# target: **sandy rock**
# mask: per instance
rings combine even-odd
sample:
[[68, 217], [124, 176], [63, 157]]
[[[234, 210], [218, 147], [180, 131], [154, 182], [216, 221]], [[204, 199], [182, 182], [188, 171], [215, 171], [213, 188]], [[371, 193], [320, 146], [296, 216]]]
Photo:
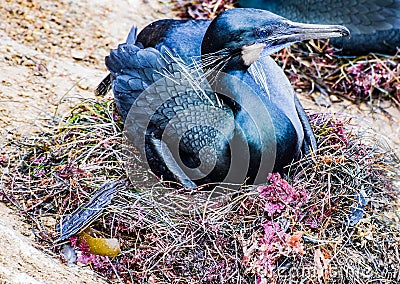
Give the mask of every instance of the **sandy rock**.
[[22, 221], [8, 208], [3, 204], [0, 203], [0, 242], [1, 246], [0, 253], [0, 283], [26, 284], [30, 283], [34, 284], [39, 283], [43, 284], [58, 283], [107, 283], [90, 270], [79, 268], [76, 266], [69, 267], [63, 264], [57, 259], [51, 257], [33, 247], [32, 242], [28, 237], [22, 235], [19, 231], [29, 232], [21, 223]]

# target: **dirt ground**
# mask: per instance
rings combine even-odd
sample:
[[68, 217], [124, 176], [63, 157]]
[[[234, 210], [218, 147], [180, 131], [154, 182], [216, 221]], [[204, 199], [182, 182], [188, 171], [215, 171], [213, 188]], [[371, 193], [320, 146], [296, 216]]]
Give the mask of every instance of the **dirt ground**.
[[[172, 17], [167, 5], [154, 0], [89, 1], [61, 0], [54, 1], [46, 0], [0, 0], [0, 68], [1, 72], [0, 85], [0, 146], [3, 139], [11, 135], [28, 135], [33, 132], [39, 131], [46, 120], [59, 119], [68, 104], [64, 104], [61, 109], [56, 106], [62, 101], [73, 103], [74, 98], [93, 97], [93, 90], [105, 75], [104, 58], [119, 42], [123, 42], [131, 26], [135, 24], [142, 27], [156, 19]], [[0, 283], [102, 283], [102, 280], [89, 271], [76, 267], [69, 267], [33, 247], [32, 234], [17, 215], [0, 203]], [[355, 117], [364, 127], [372, 127], [389, 140], [398, 153], [400, 153], [400, 112], [393, 107], [386, 106], [388, 102], [381, 102], [386, 112], [372, 110], [368, 105], [354, 106], [347, 102], [333, 104], [327, 111], [342, 112]], [[302, 95], [301, 99], [306, 108], [311, 112], [326, 110]], [[2, 168], [0, 168], [0, 190], [2, 187], [1, 180]]]

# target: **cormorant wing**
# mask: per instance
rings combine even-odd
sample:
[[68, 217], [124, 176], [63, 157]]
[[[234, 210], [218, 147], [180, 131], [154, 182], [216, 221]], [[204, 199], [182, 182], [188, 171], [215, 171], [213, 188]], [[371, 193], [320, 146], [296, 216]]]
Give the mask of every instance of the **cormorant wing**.
[[[308, 16], [331, 22], [336, 22], [347, 26], [351, 31], [352, 36], [359, 35], [365, 35], [374, 34], [381, 31], [386, 31], [395, 29], [400, 30], [400, 0], [354, 0], [346, 1], [340, 0], [338, 1], [330, 1], [328, 5], [329, 9], [323, 9], [322, 5], [326, 6], [327, 5], [325, 1], [315, 1], [315, 3], [309, 3]], [[306, 11], [301, 12], [307, 15]]]
[[[118, 46], [106, 59], [106, 64], [114, 79], [113, 84], [113, 90], [117, 106], [125, 122], [125, 132], [129, 142], [140, 150], [149, 164], [154, 173], [163, 173], [165, 179], [170, 180], [176, 178], [186, 186], [193, 187], [187, 180], [205, 177], [209, 172], [211, 161], [218, 162], [213, 155], [213, 151], [219, 151], [226, 148], [227, 141], [234, 135], [234, 120], [232, 112], [210, 89], [206, 80], [203, 80], [199, 70], [192, 71], [179, 57], [175, 57], [169, 49], [161, 46], [159, 50], [152, 48], [143, 48], [135, 43], [126, 43]], [[206, 145], [211, 149], [209, 153], [200, 152]], [[218, 129], [219, 135], [213, 129], [215, 125]], [[190, 171], [189, 178], [183, 174]]]

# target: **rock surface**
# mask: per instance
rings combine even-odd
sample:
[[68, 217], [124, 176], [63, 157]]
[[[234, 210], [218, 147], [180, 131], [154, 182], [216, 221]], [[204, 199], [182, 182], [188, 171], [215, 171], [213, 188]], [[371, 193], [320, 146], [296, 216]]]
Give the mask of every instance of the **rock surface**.
[[3, 204], [0, 203], [0, 242], [1, 246], [0, 255], [0, 283], [30, 284], [69, 283], [106, 283], [106, 281], [98, 276], [92, 271], [88, 269], [81, 268], [77, 266], [71, 267], [64, 265], [57, 259], [51, 257], [40, 251], [34, 247], [30, 239], [20, 233], [21, 231], [29, 234], [29, 230], [24, 226], [22, 220], [15, 215], [12, 211]]

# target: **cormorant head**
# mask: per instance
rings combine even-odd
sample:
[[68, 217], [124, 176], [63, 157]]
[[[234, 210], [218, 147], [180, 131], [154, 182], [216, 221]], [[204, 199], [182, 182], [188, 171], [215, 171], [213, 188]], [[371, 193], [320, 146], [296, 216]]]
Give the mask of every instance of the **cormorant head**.
[[224, 62], [223, 69], [247, 69], [253, 62], [257, 60], [260, 54], [269, 55], [293, 43], [305, 40], [349, 36], [349, 30], [343, 26], [337, 25], [328, 25], [306, 24], [294, 22], [265, 10], [245, 8], [236, 8], [224, 12], [214, 19], [206, 31], [202, 44], [202, 53], [203, 63], [207, 68], [210, 64], [211, 60], [205, 60], [210, 56], [216, 60], [215, 64], [219, 64], [217, 58]]

